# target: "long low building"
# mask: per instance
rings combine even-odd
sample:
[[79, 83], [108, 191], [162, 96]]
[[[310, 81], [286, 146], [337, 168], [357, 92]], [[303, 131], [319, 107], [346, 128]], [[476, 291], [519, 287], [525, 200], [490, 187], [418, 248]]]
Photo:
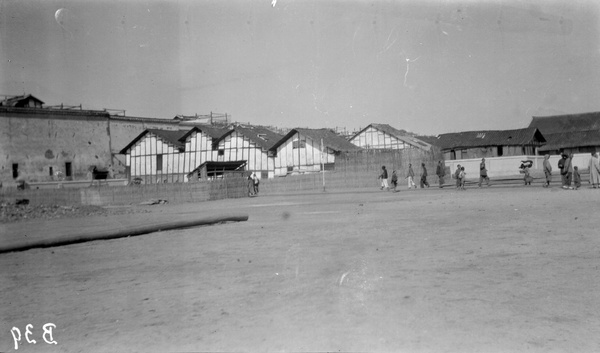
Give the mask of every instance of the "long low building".
[[437, 146], [441, 149], [445, 160], [449, 160], [511, 156], [532, 155], [536, 155], [539, 148], [546, 143], [545, 138], [537, 128], [523, 128], [525, 129], [503, 130], [483, 130], [441, 134], [436, 139], [429, 139], [428, 142]]

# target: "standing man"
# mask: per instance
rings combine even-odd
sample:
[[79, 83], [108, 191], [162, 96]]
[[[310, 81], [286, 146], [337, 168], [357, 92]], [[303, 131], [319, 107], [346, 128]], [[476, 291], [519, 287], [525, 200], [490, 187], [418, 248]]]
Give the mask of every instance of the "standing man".
[[589, 165], [589, 173], [590, 183], [592, 186], [592, 188], [596, 189], [600, 184], [600, 161], [598, 157], [598, 153], [592, 153]]
[[425, 184], [428, 188], [430, 186], [427, 181], [427, 171], [425, 165], [425, 163], [422, 163], [422, 169], [420, 183], [421, 188], [424, 188]]
[[254, 195], [258, 195], [259, 191], [259, 184], [260, 182], [258, 178], [254, 172], [252, 175], [252, 176], [254, 187]]
[[563, 186], [563, 188], [568, 189], [572, 189], [571, 185], [572, 181], [573, 171], [573, 166], [572, 162], [573, 154], [569, 154], [566, 159], [564, 164], [564, 168], [562, 168], [566, 171], [565, 180], [565, 186]]
[[567, 171], [565, 168], [566, 158], [567, 160], [567, 155], [564, 153], [561, 154], [561, 158], [558, 162], [558, 167], [560, 170], [561, 177], [561, 181], [562, 187], [566, 186], [566, 177]]
[[438, 176], [439, 180], [439, 188], [442, 188], [444, 183], [445, 170], [445, 166], [442, 163], [442, 161], [438, 161], [438, 164], [436, 168], [436, 175]]
[[408, 181], [408, 187], [410, 190], [413, 186], [414, 187], [416, 188], [416, 184], [414, 182], [414, 172], [412, 168], [412, 164], [409, 163], [408, 171], [406, 177], [406, 178]]
[[490, 184], [489, 177], [488, 178], [487, 171], [485, 162], [485, 158], [482, 158], [482, 162], [480, 164], [480, 176], [478, 186], [481, 187], [482, 185], [483, 180], [486, 180], [486, 184], [489, 188]]
[[381, 189], [382, 191], [385, 187], [388, 191], [389, 189], [388, 180], [388, 174], [387, 170], [385, 166], [382, 166], [382, 171], [379, 177], [380, 178], [382, 179]]

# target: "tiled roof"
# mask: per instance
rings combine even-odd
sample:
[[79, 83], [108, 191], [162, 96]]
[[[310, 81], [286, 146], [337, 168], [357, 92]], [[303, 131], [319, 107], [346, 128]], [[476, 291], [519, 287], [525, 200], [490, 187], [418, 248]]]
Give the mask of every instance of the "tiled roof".
[[181, 137], [187, 133], [186, 131], [176, 130], [168, 130], [152, 129], [146, 130], [162, 138], [166, 142], [181, 148], [185, 145], [180, 141]]
[[545, 135], [550, 134], [561, 133], [575, 131], [579, 131], [600, 130], [600, 112], [592, 112], [590, 113], [583, 113], [579, 114], [563, 115], [540, 117], [533, 117], [529, 127], [535, 127], [539, 129], [541, 133]]
[[201, 131], [205, 133], [209, 136], [214, 139], [218, 139], [228, 132], [229, 132], [229, 129], [216, 127], [212, 125], [204, 125], [198, 124], [185, 133], [180, 139], [181, 142], [184, 142], [187, 137], [195, 131]]
[[20, 107], [24, 104], [30, 99], [31, 99], [40, 103], [40, 104], [44, 104], [44, 102], [34, 96], [30, 95], [32, 94], [26, 94], [28, 95], [24, 95], [7, 98], [1, 101], [0, 102], [0, 106], [13, 107]]
[[338, 152], [356, 151], [363, 149], [351, 143], [343, 137], [337, 134], [332, 130], [323, 128], [319, 129], [296, 128], [291, 130], [279, 141], [270, 149], [275, 149], [297, 133], [298, 133], [320, 143], [322, 138], [324, 146]]
[[166, 142], [170, 144], [179, 149], [184, 149], [184, 144], [178, 140], [187, 133], [186, 131], [176, 130], [147, 129], [139, 135], [120, 151], [121, 154], [126, 154], [128, 149], [129, 149], [145, 136], [149, 133], [152, 133], [163, 139]]
[[441, 134], [438, 137], [438, 141], [436, 145], [443, 149], [466, 148], [494, 146], [511, 146], [536, 145], [547, 142], [537, 128], [523, 128], [525, 129], [505, 130], [495, 130], [473, 131], [453, 133]]
[[225, 138], [234, 131], [236, 131], [249, 139], [254, 143], [261, 148], [266, 151], [268, 150], [281, 139], [283, 138], [283, 136], [263, 127], [253, 126], [235, 126], [234, 128], [227, 132], [212, 143], [217, 143]]
[[538, 151], [552, 151], [559, 150], [564, 148], [585, 147], [600, 146], [600, 131], [590, 131], [568, 132], [549, 134], [545, 135], [547, 142], [544, 146], [540, 147]]
[[370, 127], [372, 127], [387, 134], [396, 138], [397, 139], [402, 141], [407, 144], [423, 149], [428, 150], [431, 148], [431, 144], [418, 138], [407, 135], [406, 133], [395, 128], [387, 124], [372, 123], [357, 133], [349, 139], [351, 140], [366, 130]]

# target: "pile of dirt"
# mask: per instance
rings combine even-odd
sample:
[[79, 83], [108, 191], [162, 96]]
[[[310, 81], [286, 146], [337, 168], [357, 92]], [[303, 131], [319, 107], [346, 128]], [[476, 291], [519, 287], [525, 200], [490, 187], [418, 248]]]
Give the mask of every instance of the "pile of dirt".
[[36, 205], [2, 202], [0, 205], [0, 223], [4, 223], [24, 221], [34, 219], [49, 219], [97, 216], [107, 216], [115, 214], [124, 214], [144, 212], [148, 211], [127, 207], [111, 208], [106, 208], [98, 206], [71, 206], [49, 205]]

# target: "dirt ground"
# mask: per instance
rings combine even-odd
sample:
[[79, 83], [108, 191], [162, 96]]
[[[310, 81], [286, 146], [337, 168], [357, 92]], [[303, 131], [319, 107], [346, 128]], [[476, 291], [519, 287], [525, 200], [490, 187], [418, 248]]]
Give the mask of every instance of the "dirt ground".
[[[600, 240], [598, 228], [598, 205], [600, 190], [584, 189], [573, 191], [535, 187], [495, 187], [460, 191], [434, 188], [393, 193], [376, 189], [341, 193], [331, 192], [290, 196], [271, 196], [180, 205], [147, 206], [148, 212], [0, 225], [3, 234], [57, 234], [63, 232], [82, 232], [93, 227], [126, 225], [199, 213], [240, 212], [249, 214], [249, 221], [155, 233], [134, 237], [0, 254], [0, 352], [16, 351], [10, 329], [17, 326], [23, 335], [17, 352], [215, 352], [307, 352], [312, 351], [377, 352], [600, 352]], [[44, 342], [42, 325], [53, 322], [55, 346]], [[33, 325], [31, 338], [37, 344], [26, 343], [25, 332], [27, 324]]]

